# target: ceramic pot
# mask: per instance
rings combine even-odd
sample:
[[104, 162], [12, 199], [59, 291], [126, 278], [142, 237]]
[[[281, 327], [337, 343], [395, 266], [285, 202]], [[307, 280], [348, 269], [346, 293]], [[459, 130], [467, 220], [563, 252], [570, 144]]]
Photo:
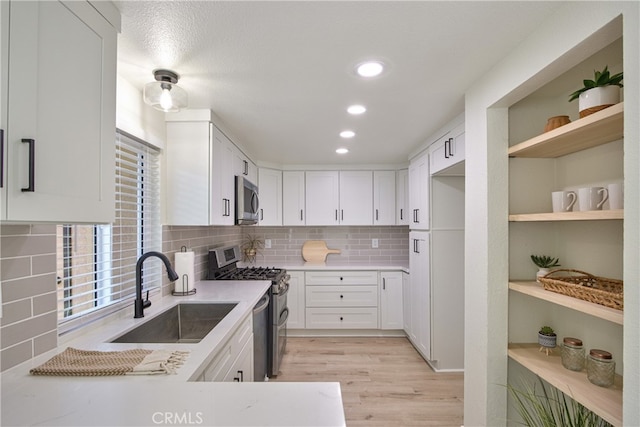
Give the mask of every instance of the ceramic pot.
[[579, 96], [579, 110], [580, 118], [582, 118], [620, 102], [620, 86], [615, 85], [606, 86], [593, 88], [583, 92]]
[[555, 348], [556, 346], [557, 335], [550, 336], [548, 335], [544, 335], [539, 333], [538, 336], [538, 341], [541, 346], [549, 348]]
[[551, 271], [547, 268], [540, 268], [536, 274], [536, 280], [539, 284], [540, 282], [540, 277], [542, 277], [548, 274]]

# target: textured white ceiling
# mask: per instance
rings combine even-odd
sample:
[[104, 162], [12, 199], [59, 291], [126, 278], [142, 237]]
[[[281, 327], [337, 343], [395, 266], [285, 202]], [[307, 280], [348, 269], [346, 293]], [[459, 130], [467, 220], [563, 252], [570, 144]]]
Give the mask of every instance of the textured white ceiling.
[[[122, 32], [119, 37], [119, 74], [139, 88], [153, 79], [152, 70], [158, 68], [172, 69], [182, 75], [179, 84], [188, 91], [190, 108], [211, 108], [256, 161], [284, 164], [385, 164], [406, 162], [410, 153], [435, 131], [464, 110], [464, 91], [481, 75], [485, 73], [528, 35], [562, 3], [534, 1], [493, 2], [425, 1], [301, 1], [297, 2], [263, 1], [114, 1], [122, 14]], [[364, 59], [381, 59], [389, 66], [381, 77], [364, 80], [354, 75], [353, 66]], [[345, 110], [351, 103], [362, 103], [369, 109], [363, 116], [349, 116]], [[344, 141], [337, 134], [344, 129], [354, 129], [356, 137]], [[345, 145], [351, 153], [339, 157], [334, 150]]]

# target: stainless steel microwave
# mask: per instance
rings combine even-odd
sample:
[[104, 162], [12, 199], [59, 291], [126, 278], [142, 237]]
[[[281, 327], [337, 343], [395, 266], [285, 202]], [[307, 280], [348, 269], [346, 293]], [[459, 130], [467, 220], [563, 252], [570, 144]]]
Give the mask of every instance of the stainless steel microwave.
[[236, 214], [235, 223], [238, 225], [245, 225], [256, 224], [259, 219], [259, 206], [258, 187], [247, 179], [241, 176], [236, 176], [235, 182], [236, 194], [235, 208]]

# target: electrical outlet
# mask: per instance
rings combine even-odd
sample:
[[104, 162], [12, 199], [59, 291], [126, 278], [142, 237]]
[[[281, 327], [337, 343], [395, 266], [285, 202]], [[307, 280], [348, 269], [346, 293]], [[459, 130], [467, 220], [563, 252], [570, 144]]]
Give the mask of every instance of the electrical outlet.
[[271, 239], [265, 239], [265, 249], [270, 249], [271, 247]]
[[372, 248], [378, 248], [378, 239], [372, 239]]

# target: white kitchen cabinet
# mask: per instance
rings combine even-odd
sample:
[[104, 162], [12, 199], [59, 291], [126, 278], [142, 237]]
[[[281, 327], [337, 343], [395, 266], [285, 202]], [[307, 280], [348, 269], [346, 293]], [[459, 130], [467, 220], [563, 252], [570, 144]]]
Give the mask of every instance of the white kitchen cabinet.
[[340, 224], [339, 218], [340, 200], [340, 180], [338, 171], [307, 171], [305, 174], [305, 195], [306, 225], [336, 225]]
[[265, 168], [259, 168], [258, 173], [259, 203], [259, 225], [266, 226], [279, 226], [283, 224], [282, 219], [283, 198], [282, 181], [282, 171]]
[[306, 312], [306, 329], [378, 329], [378, 276], [376, 271], [312, 271], [305, 274]]
[[419, 156], [412, 159], [409, 168], [409, 195], [410, 215], [409, 219], [410, 229], [421, 230], [429, 230], [429, 182], [430, 178], [429, 169], [429, 160], [428, 153], [424, 153]]
[[[411, 339], [412, 331], [413, 330], [411, 320], [411, 289], [410, 274], [403, 271], [402, 276], [402, 289], [403, 311], [403, 328], [408, 337]], [[415, 340], [415, 335], [412, 339]]]
[[253, 381], [253, 325], [252, 316], [248, 315], [241, 323], [239, 327], [236, 331], [222, 347], [205, 369], [202, 378], [203, 381], [235, 381], [235, 378], [242, 379], [238, 382], [249, 382]]
[[373, 225], [396, 225], [396, 171], [373, 171]]
[[31, 2], [2, 2], [2, 128], [4, 132], [3, 185], [2, 218], [11, 221], [26, 221], [107, 223], [114, 221], [115, 132], [117, 29], [87, 2], [63, 2], [53, 1]]
[[234, 176], [243, 176], [252, 183], [257, 184], [258, 180], [258, 169], [253, 161], [250, 160], [241, 150], [234, 146], [234, 150], [233, 171]]
[[458, 126], [431, 146], [429, 150], [430, 162], [430, 170], [432, 175], [460, 176], [464, 176], [465, 144], [465, 129], [464, 124]]
[[402, 272], [381, 272], [379, 281], [380, 291], [380, 329], [393, 329], [402, 330], [404, 325], [403, 304], [403, 277]]
[[289, 271], [290, 278], [289, 281], [289, 291], [287, 295], [287, 306], [289, 309], [289, 317], [287, 323], [287, 327], [291, 329], [305, 329], [305, 299], [304, 272], [296, 271]]
[[167, 223], [173, 225], [234, 225], [234, 179], [233, 170], [234, 146], [226, 136], [209, 121], [169, 121], [167, 125], [167, 144], [166, 149], [167, 167]]
[[409, 196], [409, 174], [408, 169], [401, 169], [396, 172], [396, 225], [409, 225], [410, 221]]
[[339, 194], [339, 207], [340, 211], [339, 220], [340, 225], [373, 225], [373, 180], [371, 171], [340, 171], [339, 176], [340, 189]]
[[430, 336], [432, 325], [431, 326], [430, 275], [430, 244], [429, 233], [425, 231], [412, 231], [410, 234], [410, 255], [409, 259], [410, 267], [410, 305], [409, 307], [411, 319], [411, 329], [409, 332], [409, 339], [426, 360], [431, 360], [431, 341]]
[[305, 173], [302, 171], [283, 171], [282, 184], [283, 191], [282, 206], [283, 225], [305, 225]]

